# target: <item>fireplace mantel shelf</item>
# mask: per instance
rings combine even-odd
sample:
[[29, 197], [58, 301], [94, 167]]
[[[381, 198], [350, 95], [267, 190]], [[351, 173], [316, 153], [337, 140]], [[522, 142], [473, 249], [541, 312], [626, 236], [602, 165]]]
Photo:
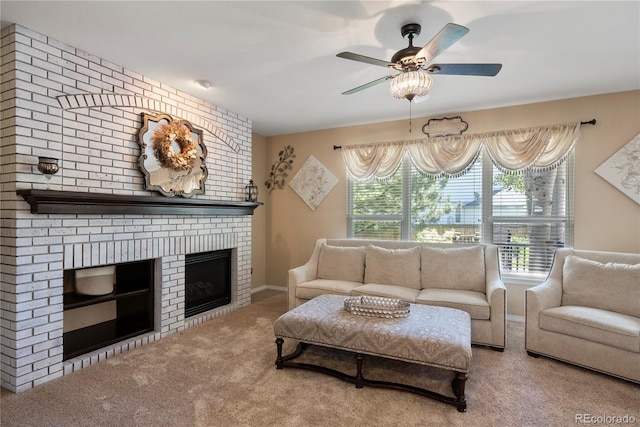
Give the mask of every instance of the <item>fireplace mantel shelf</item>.
[[137, 196], [46, 190], [18, 190], [17, 194], [23, 197], [31, 206], [31, 213], [44, 214], [162, 214], [185, 215], [199, 214], [206, 215], [252, 215], [255, 208], [264, 204], [260, 202], [226, 201], [199, 199], [174, 198], [158, 196]]

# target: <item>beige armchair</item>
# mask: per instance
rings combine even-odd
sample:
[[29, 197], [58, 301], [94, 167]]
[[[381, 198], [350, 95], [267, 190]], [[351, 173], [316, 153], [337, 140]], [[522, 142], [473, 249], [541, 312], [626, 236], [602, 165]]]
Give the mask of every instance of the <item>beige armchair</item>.
[[525, 347], [529, 355], [537, 357], [543, 355], [635, 382], [640, 383], [640, 254], [558, 249], [555, 254], [550, 274], [545, 282], [525, 292], [526, 310]]

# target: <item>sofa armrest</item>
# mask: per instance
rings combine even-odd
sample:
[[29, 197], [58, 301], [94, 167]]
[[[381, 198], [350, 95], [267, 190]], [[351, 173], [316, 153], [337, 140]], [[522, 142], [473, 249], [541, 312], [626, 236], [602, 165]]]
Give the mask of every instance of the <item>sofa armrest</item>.
[[309, 261], [307, 263], [301, 266], [288, 270], [288, 284], [289, 288], [294, 288], [299, 284], [315, 279], [317, 274], [317, 265], [312, 265]]
[[322, 238], [317, 240], [310, 258], [306, 263], [301, 266], [288, 270], [288, 306], [289, 310], [297, 306], [295, 293], [297, 285], [315, 279], [317, 276], [318, 262], [321, 247], [326, 243], [326, 239]]
[[490, 306], [494, 309], [500, 306], [503, 306], [503, 310], [506, 302], [506, 287], [500, 277], [498, 277], [487, 281], [487, 300]]
[[536, 316], [542, 311], [548, 308], [557, 307], [561, 305], [562, 291], [562, 285], [561, 281], [555, 278], [548, 278], [544, 282], [525, 291], [526, 311], [528, 316], [530, 313]]
[[506, 309], [506, 288], [502, 280], [500, 272], [500, 267], [498, 259], [498, 251], [497, 246], [489, 245], [485, 253], [486, 296], [487, 300], [491, 307], [492, 311], [502, 307], [503, 313]]
[[562, 279], [549, 276], [543, 283], [525, 290], [525, 349], [532, 353], [545, 352], [545, 346], [540, 335], [540, 314], [544, 309], [561, 306], [562, 290]]
[[504, 348], [506, 344], [506, 304], [507, 300], [506, 295], [506, 287], [501, 277], [500, 270], [500, 266], [497, 246], [492, 244], [487, 244], [485, 251], [485, 269], [486, 295], [487, 301], [490, 307], [490, 322], [485, 334], [488, 334], [485, 339], [488, 344], [496, 348]]

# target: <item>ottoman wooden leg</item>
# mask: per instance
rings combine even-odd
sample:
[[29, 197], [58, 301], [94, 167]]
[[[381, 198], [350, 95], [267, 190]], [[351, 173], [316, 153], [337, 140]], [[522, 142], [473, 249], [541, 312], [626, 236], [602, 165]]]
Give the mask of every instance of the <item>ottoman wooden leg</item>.
[[465, 386], [468, 374], [460, 372], [456, 372], [455, 377], [452, 382], [452, 388], [454, 393], [456, 397], [456, 406], [459, 412], [466, 412], [466, 407]]
[[356, 388], [363, 388], [363, 380], [362, 369], [364, 356], [360, 353], [356, 353], [355, 358], [356, 356], [356, 364], [357, 368], [356, 379]]
[[283, 368], [282, 347], [284, 341], [282, 338], [278, 337], [275, 342], [277, 346], [277, 352], [276, 367], [277, 369], [281, 369]]

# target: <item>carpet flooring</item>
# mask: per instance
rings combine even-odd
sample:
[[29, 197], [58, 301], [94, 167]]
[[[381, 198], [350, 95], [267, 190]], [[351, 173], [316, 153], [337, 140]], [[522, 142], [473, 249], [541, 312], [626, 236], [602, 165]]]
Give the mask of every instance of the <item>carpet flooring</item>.
[[[363, 426], [570, 426], [584, 424], [583, 420], [604, 421], [598, 425], [613, 425], [619, 416], [640, 424], [640, 386], [554, 360], [527, 356], [523, 344], [524, 324], [509, 321], [507, 349], [502, 353], [483, 347], [473, 347], [473, 358], [466, 389], [468, 408], [467, 413], [459, 413], [454, 407], [420, 396], [400, 391], [375, 388], [356, 389], [354, 385], [319, 373], [296, 369], [275, 370], [276, 349], [272, 323], [286, 310], [286, 293], [263, 290], [255, 295], [251, 305], [71, 374], [18, 394], [3, 390], [0, 399], [0, 423], [1, 427], [54, 426]], [[449, 393], [450, 373], [373, 358], [365, 360], [365, 377], [402, 378], [430, 387], [438, 392]], [[304, 356], [310, 360], [321, 361], [330, 367], [344, 366], [355, 371], [352, 355], [315, 348]], [[296, 343], [284, 343], [289, 350]]]

